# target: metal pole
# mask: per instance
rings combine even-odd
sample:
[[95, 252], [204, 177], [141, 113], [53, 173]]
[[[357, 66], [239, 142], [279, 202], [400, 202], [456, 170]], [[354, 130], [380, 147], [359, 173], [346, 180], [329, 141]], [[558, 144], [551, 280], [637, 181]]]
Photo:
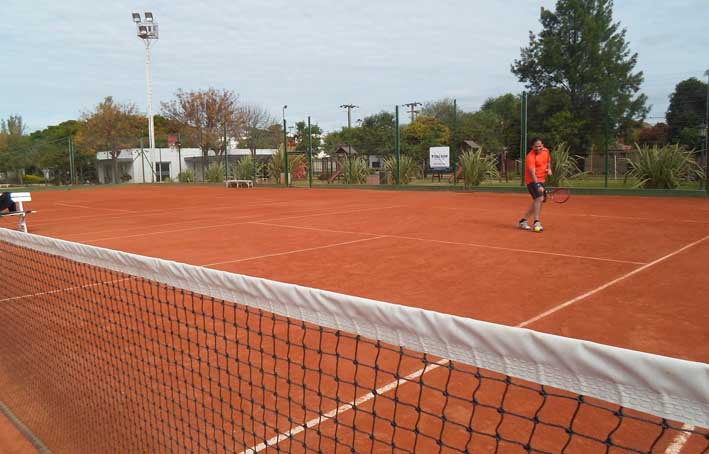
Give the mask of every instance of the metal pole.
[[604, 113], [604, 174], [604, 187], [608, 189], [609, 163], [609, 130], [608, 132], [609, 112], [608, 97], [607, 92], [604, 97], [604, 102], [605, 106]]
[[522, 94], [521, 105], [521, 131], [520, 154], [520, 170], [521, 186], [525, 186], [525, 174], [526, 170], [525, 165], [527, 142], [527, 93], [525, 90]]
[[706, 103], [705, 126], [704, 156], [705, 162], [705, 175], [704, 179], [705, 183], [705, 192], [709, 192], [709, 145], [708, 147], [709, 139], [709, 68], [704, 74], [707, 78], [707, 90]]
[[226, 116], [225, 114], [224, 123], [224, 128], [223, 126], [224, 132], [224, 149], [225, 171], [225, 180], [229, 180], [228, 173], [228, 156], [227, 135], [227, 123]]
[[286, 121], [284, 117], [283, 121], [283, 125], [284, 147], [284, 161], [285, 173], [284, 180], [287, 188], [289, 184], [289, 174], [288, 161], [287, 138], [287, 134]]
[[457, 163], [456, 159], [457, 147], [457, 101], [455, 98], [453, 101], [453, 130], [451, 144], [451, 150], [450, 154], [451, 162], [451, 167], [454, 175], [453, 180], [454, 184], [457, 184], [456, 171]]
[[152, 107], [152, 88], [151, 65], [150, 40], [145, 39], [146, 53], [146, 65], [147, 87], [147, 108], [149, 132], [149, 143], [151, 151], [155, 147], [154, 130], [154, 123]]
[[74, 168], [75, 164], [75, 158], [74, 153], [73, 140], [72, 136], [69, 136], [69, 140], [70, 162], [70, 185], [74, 184], [75, 178], [75, 172]]
[[182, 174], [181, 161], [181, 140], [179, 132], [178, 135], [177, 139], [178, 157], [178, 168], [179, 172], [178, 177], [178, 182], [179, 180], [179, 175]]
[[312, 188], [312, 138], [311, 123], [311, 119], [308, 115], [308, 150], [309, 162], [308, 169], [309, 177], [308, 175], [309, 181], [309, 187]]
[[142, 183], [146, 183], [145, 178], [145, 173], [144, 169], [145, 157], [143, 147], [143, 139], [141, 136], [140, 141], [140, 147], [142, 174]]
[[396, 184], [399, 185], [400, 183], [400, 144], [399, 111], [399, 107], [400, 106], [396, 105], [395, 110], [395, 147], [396, 169]]

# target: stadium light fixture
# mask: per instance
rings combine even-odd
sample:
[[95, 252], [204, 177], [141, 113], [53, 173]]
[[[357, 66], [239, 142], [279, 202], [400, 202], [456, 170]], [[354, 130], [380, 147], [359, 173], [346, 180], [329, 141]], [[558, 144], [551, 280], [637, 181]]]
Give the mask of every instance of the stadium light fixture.
[[152, 106], [152, 84], [150, 47], [153, 41], [158, 40], [159, 36], [158, 24], [154, 20], [154, 16], [152, 12], [145, 12], [143, 21], [139, 13], [133, 12], [132, 18], [136, 25], [137, 31], [137, 37], [143, 41], [146, 49], [146, 69], [147, 91], [147, 114], [148, 120], [149, 146], [151, 150], [155, 148], [154, 120]]

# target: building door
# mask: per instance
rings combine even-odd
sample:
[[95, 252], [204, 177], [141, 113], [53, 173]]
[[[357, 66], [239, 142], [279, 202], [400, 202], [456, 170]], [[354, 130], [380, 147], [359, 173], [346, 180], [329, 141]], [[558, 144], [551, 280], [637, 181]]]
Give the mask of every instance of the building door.
[[160, 182], [170, 178], [170, 162], [155, 162], [155, 172], [157, 177], [157, 181]]

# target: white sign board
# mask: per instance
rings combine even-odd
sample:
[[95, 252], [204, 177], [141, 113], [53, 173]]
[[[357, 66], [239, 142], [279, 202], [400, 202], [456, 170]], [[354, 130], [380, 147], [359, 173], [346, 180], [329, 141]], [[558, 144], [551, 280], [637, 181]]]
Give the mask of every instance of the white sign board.
[[430, 147], [429, 151], [430, 153], [430, 166], [432, 169], [441, 168], [450, 168], [450, 148], [446, 146], [447, 147]]

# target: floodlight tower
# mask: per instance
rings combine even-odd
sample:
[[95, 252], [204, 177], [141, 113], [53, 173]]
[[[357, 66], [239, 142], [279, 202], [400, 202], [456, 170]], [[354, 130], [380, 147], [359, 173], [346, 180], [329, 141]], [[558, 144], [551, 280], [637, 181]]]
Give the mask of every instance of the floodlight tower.
[[131, 14], [137, 29], [137, 37], [144, 42], [146, 50], [146, 68], [147, 90], [147, 111], [148, 121], [149, 145], [151, 150], [155, 148], [154, 128], [154, 124], [152, 106], [152, 88], [151, 65], [151, 60], [150, 47], [153, 41], [157, 40], [159, 36], [158, 25], [154, 20], [153, 12], [145, 12], [142, 20], [140, 14], [135, 12]]

